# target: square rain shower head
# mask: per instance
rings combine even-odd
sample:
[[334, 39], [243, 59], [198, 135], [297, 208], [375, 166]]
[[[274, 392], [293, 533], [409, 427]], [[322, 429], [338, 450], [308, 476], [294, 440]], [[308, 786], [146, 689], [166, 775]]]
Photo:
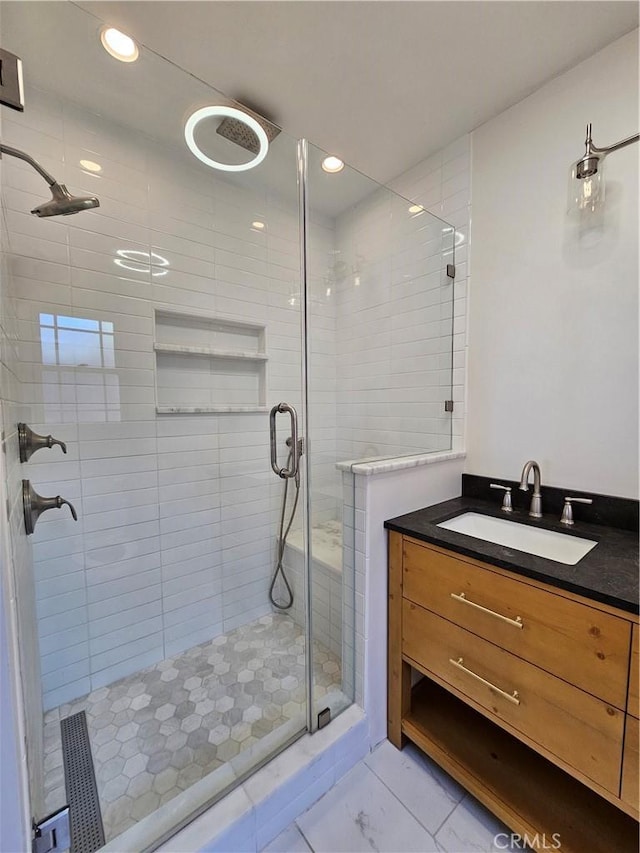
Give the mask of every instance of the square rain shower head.
[[[233, 118], [225, 117], [218, 127], [216, 132], [227, 139], [233, 142], [254, 154], [257, 154], [259, 150], [259, 141], [254, 131], [246, 124], [240, 120]], [[280, 133], [280, 129], [261, 116], [241, 104], [239, 108], [255, 119], [261, 125], [265, 132], [269, 143]]]

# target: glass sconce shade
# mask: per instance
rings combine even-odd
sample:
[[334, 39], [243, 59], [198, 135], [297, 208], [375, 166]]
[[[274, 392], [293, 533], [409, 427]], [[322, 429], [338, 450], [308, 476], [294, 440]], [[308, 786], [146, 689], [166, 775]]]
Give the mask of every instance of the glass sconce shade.
[[579, 178], [579, 165], [583, 163], [583, 160], [578, 161], [571, 166], [569, 180], [567, 206], [568, 213], [575, 213], [580, 214], [594, 212], [604, 204], [605, 196], [604, 157], [598, 157], [597, 171], [583, 178]]

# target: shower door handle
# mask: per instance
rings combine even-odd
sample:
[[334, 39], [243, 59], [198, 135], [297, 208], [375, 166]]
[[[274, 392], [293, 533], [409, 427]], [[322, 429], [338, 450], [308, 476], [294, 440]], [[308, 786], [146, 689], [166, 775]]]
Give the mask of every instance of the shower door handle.
[[[295, 478], [298, 473], [299, 458], [298, 447], [298, 428], [297, 413], [294, 407], [284, 402], [282, 402], [272, 408], [270, 412], [270, 439], [271, 465], [274, 472], [280, 477], [284, 479]], [[278, 413], [289, 413], [291, 422], [291, 438], [293, 451], [291, 455], [291, 467], [279, 468], [277, 457], [276, 422], [276, 418]]]

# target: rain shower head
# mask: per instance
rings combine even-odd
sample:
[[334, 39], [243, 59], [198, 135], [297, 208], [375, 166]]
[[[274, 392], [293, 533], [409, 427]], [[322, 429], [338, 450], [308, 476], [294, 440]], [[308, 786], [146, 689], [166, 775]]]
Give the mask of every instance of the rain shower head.
[[99, 207], [100, 203], [98, 198], [94, 196], [73, 196], [68, 190], [65, 185], [54, 182], [50, 187], [52, 194], [51, 200], [43, 203], [34, 208], [31, 212], [39, 217], [45, 217], [59, 215], [69, 215], [93, 208]]
[[[244, 121], [227, 116], [220, 123], [216, 131], [220, 135], [254, 154], [258, 154], [260, 147], [260, 143], [256, 134]], [[265, 132], [269, 145], [281, 130], [262, 116], [242, 105], [240, 110], [255, 119]]]
[[61, 184], [42, 167], [34, 158], [22, 151], [0, 143], [0, 153], [8, 154], [24, 161], [30, 165], [42, 176], [49, 186], [52, 194], [52, 198], [33, 209], [31, 213], [41, 217], [45, 217], [57, 215], [70, 215], [81, 211], [99, 207], [100, 203], [98, 198], [94, 196], [73, 196], [68, 190], [65, 185]]

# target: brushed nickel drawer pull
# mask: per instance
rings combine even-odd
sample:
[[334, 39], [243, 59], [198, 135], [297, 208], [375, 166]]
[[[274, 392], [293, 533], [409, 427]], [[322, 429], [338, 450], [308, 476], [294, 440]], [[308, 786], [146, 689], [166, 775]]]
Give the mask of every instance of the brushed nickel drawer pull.
[[504, 698], [517, 705], [520, 705], [520, 701], [518, 691], [514, 690], [511, 694], [504, 691], [483, 678], [463, 665], [463, 659], [461, 656], [458, 660], [448, 659], [451, 664], [464, 672], [499, 694]]
[[505, 616], [467, 599], [465, 593], [463, 592], [459, 594], [451, 593], [451, 597], [458, 601], [468, 605], [493, 616], [515, 627], [522, 629], [523, 627], [522, 617], [518, 616], [514, 619]]

